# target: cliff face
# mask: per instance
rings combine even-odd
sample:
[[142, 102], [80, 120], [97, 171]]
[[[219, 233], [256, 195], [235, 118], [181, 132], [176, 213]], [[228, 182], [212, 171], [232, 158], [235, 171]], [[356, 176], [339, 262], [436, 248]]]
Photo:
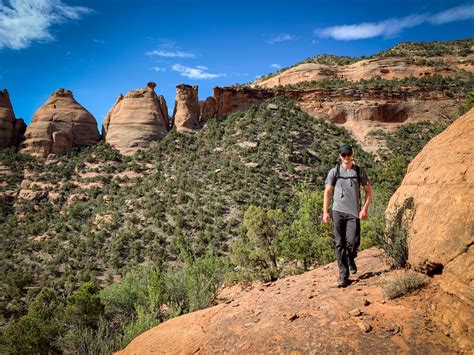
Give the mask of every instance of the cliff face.
[[267, 89], [244, 87], [215, 87], [212, 97], [207, 98], [201, 105], [201, 116], [206, 118], [215, 117], [223, 117], [233, 112], [244, 110], [254, 104], [275, 96], [288, 98], [299, 103], [302, 110], [315, 117], [319, 117], [345, 127], [367, 151], [376, 152], [380, 144], [369, 135], [372, 131], [380, 129], [392, 131], [404, 123], [426, 120], [439, 120], [450, 116], [458, 103], [458, 99], [442, 92], [432, 91], [418, 87], [405, 87], [397, 89], [388, 89], [381, 87], [370, 88], [366, 90], [355, 88], [323, 89], [296, 89], [292, 90], [284, 89]]
[[200, 118], [200, 106], [198, 98], [198, 87], [181, 84], [176, 86], [176, 97], [173, 118], [174, 124], [179, 132], [192, 132], [197, 130], [200, 126], [199, 122]]
[[0, 149], [6, 148], [12, 146], [17, 146], [21, 141], [26, 128], [25, 122], [21, 119], [16, 119], [12, 105], [10, 100], [8, 91], [4, 89], [0, 91]]
[[472, 266], [474, 262], [474, 213], [474, 169], [472, 165], [472, 152], [474, 148], [474, 108], [466, 114], [457, 120], [443, 132], [429, 142], [410, 164], [405, 177], [400, 187], [392, 197], [387, 210], [387, 216], [394, 217], [408, 198], [411, 202], [412, 207], [407, 209], [404, 214], [399, 212], [400, 222], [405, 224], [409, 233], [408, 240], [409, 262], [412, 267], [429, 274], [440, 274], [439, 281], [443, 292], [439, 293], [434, 300], [438, 321], [444, 325], [446, 329], [466, 350], [474, 348], [474, 295], [472, 289], [474, 278], [474, 270]]
[[45, 104], [36, 111], [30, 124], [27, 128], [25, 134], [25, 140], [22, 145], [22, 151], [44, 158], [51, 154], [60, 154], [77, 147], [89, 146], [97, 143], [100, 137], [97, 128], [97, 123], [94, 117], [82, 106], [75, 100], [71, 91], [63, 89], [59, 89], [51, 95]]
[[135, 153], [139, 148], [147, 148], [151, 142], [162, 139], [167, 133], [169, 129], [169, 122], [166, 103], [162, 96], [158, 97], [154, 90], [157, 84], [153, 83], [148, 83], [147, 87], [129, 92], [124, 96], [120, 95], [115, 103], [106, 116], [103, 123], [103, 139], [117, 149], [123, 154], [127, 155]]
[[[417, 43], [409, 45], [410, 49], [403, 50], [403, 46], [408, 45], [403, 43], [389, 50], [384, 54], [375, 55], [369, 59], [362, 59], [352, 63], [343, 64], [316, 62], [303, 63], [277, 73], [268, 78], [264, 77], [254, 82], [251, 86], [266, 88], [272, 88], [280, 86], [292, 85], [307, 81], [320, 81], [328, 78], [346, 80], [354, 82], [365, 79], [372, 79], [378, 77], [389, 80], [411, 78], [422, 78], [437, 75], [448, 77], [455, 75], [463, 75], [467, 73], [474, 73], [474, 66], [472, 62], [474, 54], [463, 54], [458, 50], [453, 49], [440, 55], [434, 52], [443, 50], [439, 48], [431, 53], [428, 49], [423, 53], [423, 44]], [[473, 40], [464, 40], [466, 46], [472, 46]]]

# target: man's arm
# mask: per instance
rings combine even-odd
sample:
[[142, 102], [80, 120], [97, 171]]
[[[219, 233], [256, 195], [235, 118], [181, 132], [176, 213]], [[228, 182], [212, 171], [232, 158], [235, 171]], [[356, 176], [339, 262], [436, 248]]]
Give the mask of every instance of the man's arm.
[[334, 188], [332, 185], [326, 183], [325, 188], [324, 194], [323, 209], [323, 222], [326, 224], [330, 222], [329, 206], [330, 204], [332, 192]]
[[364, 205], [361, 210], [359, 214], [359, 218], [362, 219], [366, 219], [368, 215], [368, 212], [370, 204], [372, 200], [372, 188], [370, 182], [368, 184], [364, 186], [365, 194], [365, 201]]

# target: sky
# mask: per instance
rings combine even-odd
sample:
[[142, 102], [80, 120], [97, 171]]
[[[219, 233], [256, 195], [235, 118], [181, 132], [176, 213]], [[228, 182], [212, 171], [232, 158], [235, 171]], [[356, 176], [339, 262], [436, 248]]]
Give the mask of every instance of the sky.
[[201, 101], [212, 94], [212, 87], [253, 82], [258, 76], [278, 70], [319, 54], [329, 54], [355, 56], [372, 55], [404, 41], [443, 41], [474, 37], [474, 1], [428, 0], [337, 0], [260, 0], [219, 1], [193, 0], [0, 0], [0, 89], [6, 88], [9, 92], [16, 116], [24, 119], [28, 125], [35, 112], [57, 88], [65, 88], [73, 91], [75, 99], [94, 115], [100, 125], [119, 94], [143, 87], [151, 80], [157, 84], [156, 93], [164, 96], [172, 114], [177, 84], [198, 85]]

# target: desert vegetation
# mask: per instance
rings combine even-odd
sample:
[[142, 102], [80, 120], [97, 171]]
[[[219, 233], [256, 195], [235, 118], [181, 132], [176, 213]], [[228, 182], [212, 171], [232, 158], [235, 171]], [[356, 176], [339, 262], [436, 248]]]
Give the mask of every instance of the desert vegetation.
[[45, 164], [11, 149], [0, 151], [2, 192], [28, 190], [33, 197], [8, 200], [2, 206], [0, 218], [0, 310], [8, 323], [3, 328], [0, 339], [2, 347], [13, 353], [78, 352], [109, 353], [124, 346], [138, 334], [169, 318], [212, 305], [223, 282], [262, 280], [269, 281], [329, 262], [335, 258], [329, 226], [321, 223], [322, 195], [325, 175], [337, 162], [337, 147], [342, 141], [354, 144], [359, 164], [367, 170], [375, 189], [375, 201], [371, 209], [371, 219], [362, 222], [362, 247], [369, 247], [383, 240], [385, 222], [383, 214], [389, 198], [400, 183], [409, 162], [429, 139], [446, 127], [440, 124], [422, 123], [405, 127], [394, 134], [385, 136], [387, 150], [383, 152], [381, 164], [362, 150], [344, 129], [309, 116], [293, 103], [282, 99], [273, 99], [221, 119], [211, 119], [195, 135], [185, 135], [172, 131], [161, 141], [131, 157], [124, 157], [105, 143], [69, 153]]

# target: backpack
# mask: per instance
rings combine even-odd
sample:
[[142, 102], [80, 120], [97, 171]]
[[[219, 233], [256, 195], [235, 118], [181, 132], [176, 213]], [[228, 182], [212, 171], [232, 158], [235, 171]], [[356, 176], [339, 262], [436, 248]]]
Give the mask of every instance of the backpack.
[[[354, 170], [355, 168], [356, 173], [356, 177], [359, 187], [358, 191], [359, 197], [359, 211], [361, 208], [361, 181], [361, 169], [358, 165], [354, 164], [353, 165]], [[340, 174], [340, 163], [338, 163], [335, 168], [336, 169], [334, 177], [331, 183], [331, 184], [334, 188], [339, 178], [343, 179], [354, 178], [352, 177], [341, 177]]]

